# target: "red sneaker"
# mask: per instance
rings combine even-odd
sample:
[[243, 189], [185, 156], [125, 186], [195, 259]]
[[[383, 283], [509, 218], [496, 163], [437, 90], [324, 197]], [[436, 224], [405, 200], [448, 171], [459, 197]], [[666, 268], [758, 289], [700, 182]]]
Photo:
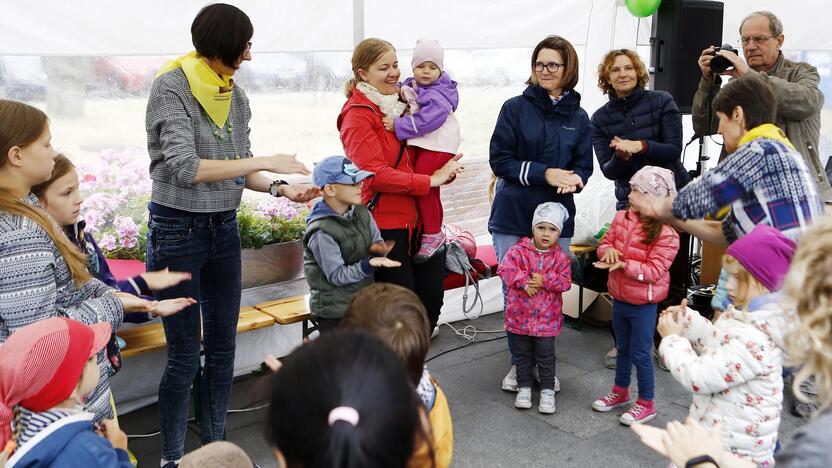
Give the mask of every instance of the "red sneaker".
[[613, 386], [611, 392], [592, 403], [592, 408], [596, 411], [603, 412], [607, 412], [611, 410], [632, 403], [629, 394], [629, 390], [621, 387]]
[[639, 398], [635, 404], [625, 413], [619, 417], [619, 421], [623, 424], [629, 426], [636, 424], [644, 423], [653, 419], [656, 415], [653, 401], [643, 400]]
[[414, 263], [422, 263], [426, 262], [438, 252], [444, 246], [446, 239], [444, 232], [440, 232], [435, 234], [423, 234], [420, 248], [414, 257]]

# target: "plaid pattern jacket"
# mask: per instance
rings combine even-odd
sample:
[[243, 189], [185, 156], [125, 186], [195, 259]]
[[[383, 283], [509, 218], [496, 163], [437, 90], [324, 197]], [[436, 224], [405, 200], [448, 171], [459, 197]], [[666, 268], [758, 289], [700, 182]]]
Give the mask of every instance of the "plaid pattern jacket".
[[797, 152], [781, 142], [767, 138], [757, 138], [746, 144], [720, 162], [716, 167], [693, 181], [680, 191], [673, 202], [672, 211], [677, 218], [685, 220], [707, 218], [722, 219], [725, 238], [731, 243], [749, 232], [758, 224], [765, 223], [779, 230], [789, 237], [796, 240], [813, 219], [823, 215], [824, 209], [814, 178]]
[[209, 213], [238, 209], [245, 181], [243, 177], [213, 182], [196, 183], [195, 179], [201, 159], [219, 160], [251, 157], [249, 133], [249, 123], [251, 115], [248, 99], [241, 87], [234, 85], [229, 117], [223, 128], [219, 128], [210, 119], [192, 94], [186, 77], [181, 69], [175, 69], [160, 76], [153, 82], [146, 112], [146, 126], [152, 185], [152, 201], [160, 205], [190, 212]]

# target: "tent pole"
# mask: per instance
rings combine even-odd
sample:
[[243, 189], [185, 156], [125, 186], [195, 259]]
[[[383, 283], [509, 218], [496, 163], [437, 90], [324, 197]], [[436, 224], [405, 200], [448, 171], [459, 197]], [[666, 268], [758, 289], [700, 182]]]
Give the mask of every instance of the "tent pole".
[[356, 45], [364, 39], [364, 0], [353, 0], [353, 37], [354, 45]]

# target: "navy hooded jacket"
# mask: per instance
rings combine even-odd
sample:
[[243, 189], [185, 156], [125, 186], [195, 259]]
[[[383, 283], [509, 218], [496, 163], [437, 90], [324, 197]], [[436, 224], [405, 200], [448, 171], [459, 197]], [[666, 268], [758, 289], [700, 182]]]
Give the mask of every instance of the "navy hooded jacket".
[[92, 421], [93, 415], [89, 413], [80, 413], [57, 421], [44, 428], [37, 436], [20, 447], [9, 461], [10, 465], [19, 468], [132, 468], [128, 453], [120, 449], [114, 449], [108, 440], [94, 432]]
[[564, 204], [570, 216], [564, 224], [561, 238], [572, 238], [574, 231], [575, 204], [572, 194], [558, 194], [557, 189], [546, 182], [545, 171], [550, 168], [573, 170], [586, 184], [593, 171], [590, 121], [587, 114], [580, 106], [580, 94], [572, 89], [554, 106], [547, 91], [539, 86], [529, 85], [522, 94], [506, 101], [500, 111], [490, 145], [490, 165], [495, 175], [501, 179], [492, 207], [488, 226], [490, 232], [519, 236], [530, 236], [532, 231], [531, 223], [535, 209], [540, 203], [553, 202]]
[[[641, 168], [648, 165], [666, 168], [674, 172], [677, 191], [692, 180], [681, 162], [682, 140], [682, 128], [681, 115], [677, 106], [671, 95], [668, 92], [645, 90], [637, 86], [630, 95], [620, 98], [611, 93], [608, 102], [592, 115], [592, 142], [602, 171], [605, 177], [615, 181], [616, 209], [620, 210], [629, 208], [630, 178]], [[609, 146], [614, 136], [628, 140], [646, 140], [647, 149], [645, 153], [634, 155], [627, 161], [618, 158]]]

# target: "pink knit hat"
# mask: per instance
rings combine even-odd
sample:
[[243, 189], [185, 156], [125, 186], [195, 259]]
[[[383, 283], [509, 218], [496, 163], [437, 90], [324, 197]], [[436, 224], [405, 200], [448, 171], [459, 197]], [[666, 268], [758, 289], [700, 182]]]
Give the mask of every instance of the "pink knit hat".
[[425, 62], [433, 62], [440, 70], [444, 70], [444, 50], [437, 40], [419, 39], [413, 51], [412, 68], [414, 69], [419, 65]]
[[796, 242], [782, 234], [779, 230], [764, 224], [759, 224], [750, 232], [736, 241], [727, 248], [726, 253], [735, 258], [751, 275], [771, 292], [777, 291], [781, 288], [789, 269], [790, 263], [796, 249]]
[[666, 198], [676, 194], [675, 179], [673, 172], [668, 169], [655, 166], [644, 166], [634, 174], [630, 180], [631, 188], [636, 190], [648, 196]]
[[111, 327], [107, 322], [89, 326], [66, 318], [56, 317], [35, 322], [12, 333], [0, 348], [0, 451], [11, 438], [12, 409], [19, 404], [32, 411], [44, 411], [68, 399], [76, 387], [88, 359], [104, 348], [111, 337]]

